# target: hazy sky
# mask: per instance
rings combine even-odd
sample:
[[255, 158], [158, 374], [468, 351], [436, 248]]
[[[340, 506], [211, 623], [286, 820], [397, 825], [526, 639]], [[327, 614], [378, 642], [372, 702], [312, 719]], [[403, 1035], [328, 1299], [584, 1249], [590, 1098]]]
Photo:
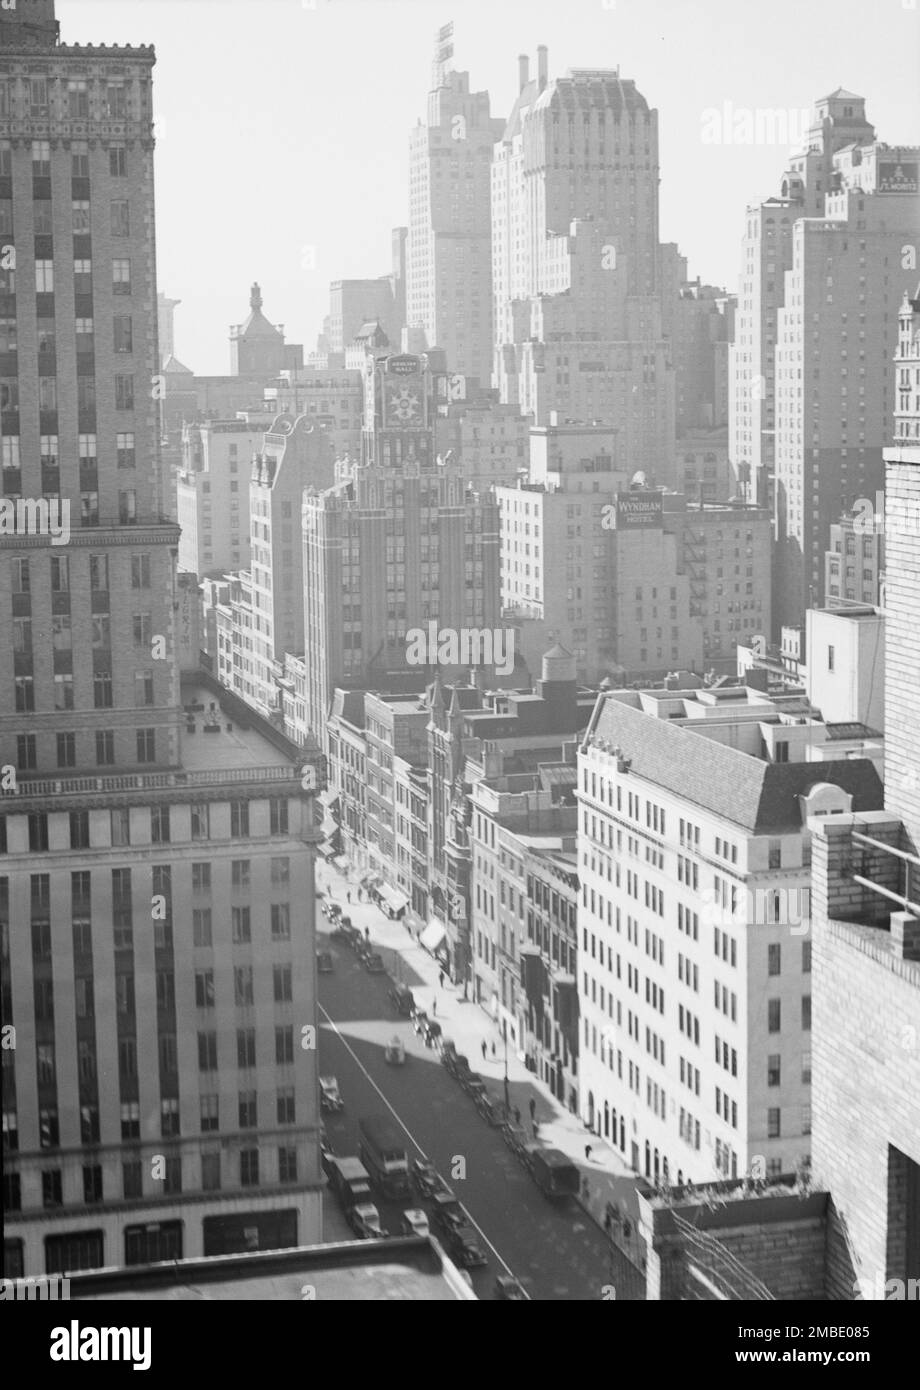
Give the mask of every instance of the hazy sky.
[[159, 289], [183, 302], [176, 314], [176, 351], [185, 364], [200, 373], [229, 372], [228, 325], [246, 317], [250, 282], [261, 282], [268, 318], [284, 323], [287, 337], [313, 350], [333, 278], [377, 276], [389, 272], [389, 232], [408, 218], [408, 130], [425, 111], [435, 29], [453, 19], [456, 68], [470, 71], [472, 88], [490, 90], [493, 115], [506, 116], [517, 90], [517, 55], [548, 45], [550, 79], [571, 67], [618, 66], [659, 112], [662, 240], [677, 241], [693, 275], [735, 290], [745, 204], [777, 191], [788, 147], [780, 144], [740, 145], [703, 141], [703, 112], [724, 107], [787, 111], [794, 137], [803, 107], [840, 86], [863, 95], [879, 136], [892, 144], [920, 142], [920, 0], [769, 0], [461, 0], [164, 0], [57, 0], [64, 42], [153, 43], [157, 51], [153, 96], [159, 125], [156, 165]]

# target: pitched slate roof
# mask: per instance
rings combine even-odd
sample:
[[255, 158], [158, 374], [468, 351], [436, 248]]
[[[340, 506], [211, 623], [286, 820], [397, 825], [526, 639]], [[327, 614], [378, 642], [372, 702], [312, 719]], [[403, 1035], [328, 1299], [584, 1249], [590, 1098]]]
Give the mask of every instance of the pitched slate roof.
[[883, 809], [883, 784], [870, 759], [809, 762], [770, 763], [725, 745], [693, 729], [646, 714], [634, 701], [621, 696], [601, 696], [602, 703], [587, 737], [602, 739], [621, 749], [634, 774], [754, 834], [789, 833], [802, 827], [799, 798], [820, 782], [836, 785], [853, 796], [853, 812]]

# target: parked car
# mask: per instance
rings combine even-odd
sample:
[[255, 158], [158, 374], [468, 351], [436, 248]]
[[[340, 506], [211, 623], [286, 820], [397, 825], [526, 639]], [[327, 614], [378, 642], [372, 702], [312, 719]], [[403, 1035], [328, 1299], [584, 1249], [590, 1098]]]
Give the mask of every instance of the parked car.
[[476, 1108], [489, 1125], [493, 1127], [503, 1125], [506, 1119], [504, 1101], [485, 1090], [476, 1094], [475, 1099]]
[[366, 964], [373, 953], [370, 943], [361, 936], [357, 941], [353, 943], [353, 948], [358, 959], [361, 963]]
[[378, 953], [374, 952], [369, 952], [364, 959], [365, 968], [370, 973], [385, 973], [386, 969], [382, 956]]
[[396, 984], [388, 993], [388, 997], [400, 1015], [404, 1017], [411, 1016], [415, 1008], [414, 996], [408, 986], [401, 984]]
[[332, 953], [328, 952], [318, 952], [316, 957], [317, 961], [317, 969], [318, 973], [333, 973], [334, 969], [334, 959]]
[[485, 1083], [480, 1074], [472, 1071], [468, 1071], [459, 1077], [461, 1088], [470, 1095], [475, 1096], [480, 1090], [485, 1089]]
[[438, 1046], [442, 1032], [442, 1027], [440, 1023], [435, 1020], [427, 1019], [423, 1035], [426, 1045]]
[[336, 1113], [343, 1110], [344, 1104], [336, 1077], [330, 1075], [319, 1077], [320, 1095], [320, 1108], [323, 1113]]
[[323, 1171], [327, 1178], [331, 1177], [332, 1169], [332, 1161], [336, 1157], [334, 1149], [329, 1141], [324, 1126], [320, 1132], [320, 1140], [321, 1164]]
[[380, 1239], [385, 1237], [387, 1233], [382, 1227], [378, 1210], [374, 1204], [368, 1203], [362, 1203], [352, 1207], [347, 1214], [348, 1221], [357, 1236], [361, 1239]]
[[449, 1069], [452, 1076], [463, 1086], [464, 1079], [475, 1075], [470, 1067], [468, 1059], [465, 1055], [459, 1054], [455, 1056], [452, 1066]]
[[506, 1121], [502, 1126], [502, 1138], [511, 1151], [518, 1157], [528, 1142], [527, 1132], [521, 1127]]
[[446, 1038], [442, 1038], [441, 1045], [441, 1059], [442, 1063], [449, 1072], [456, 1056], [456, 1047], [452, 1040]]
[[510, 1276], [498, 1276], [495, 1281], [493, 1288], [494, 1299], [513, 1301], [526, 1301], [528, 1296], [518, 1280]]
[[342, 910], [339, 904], [329, 899], [324, 899], [321, 909], [322, 913], [333, 923], [337, 923], [340, 919], [342, 915]]
[[400, 1228], [401, 1234], [409, 1236], [421, 1236], [427, 1238], [430, 1233], [428, 1217], [424, 1210], [417, 1208], [410, 1208], [403, 1212]]
[[429, 1022], [427, 1013], [420, 1009], [416, 1009], [413, 1018], [414, 1032], [418, 1035], [424, 1037], [425, 1031]]

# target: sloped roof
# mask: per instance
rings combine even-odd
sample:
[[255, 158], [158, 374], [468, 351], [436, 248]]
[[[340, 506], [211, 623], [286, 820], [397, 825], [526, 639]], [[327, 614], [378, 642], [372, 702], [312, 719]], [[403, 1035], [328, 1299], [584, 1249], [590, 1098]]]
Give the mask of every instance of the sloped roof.
[[680, 797], [753, 833], [789, 833], [802, 827], [798, 798], [818, 783], [832, 783], [853, 796], [853, 812], [883, 809], [883, 786], [877, 771], [869, 759], [845, 759], [835, 762], [770, 763], [735, 749], [691, 729], [649, 715], [619, 694], [606, 696], [593, 729], [594, 735], [621, 748], [634, 774]]
[[843, 99], [847, 99], [861, 101], [864, 99], [859, 95], [841, 87], [820, 100]]
[[164, 360], [162, 369], [165, 374], [177, 374], [194, 375], [191, 369], [184, 365], [174, 354], [171, 354]]

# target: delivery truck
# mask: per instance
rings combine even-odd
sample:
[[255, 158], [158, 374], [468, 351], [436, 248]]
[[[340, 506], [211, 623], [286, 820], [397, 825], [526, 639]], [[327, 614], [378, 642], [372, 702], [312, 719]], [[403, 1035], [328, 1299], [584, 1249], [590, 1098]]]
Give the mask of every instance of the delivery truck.
[[359, 1120], [360, 1138], [359, 1155], [366, 1166], [374, 1183], [386, 1197], [401, 1198], [410, 1195], [409, 1165], [405, 1138], [399, 1125], [387, 1116], [373, 1116]]

